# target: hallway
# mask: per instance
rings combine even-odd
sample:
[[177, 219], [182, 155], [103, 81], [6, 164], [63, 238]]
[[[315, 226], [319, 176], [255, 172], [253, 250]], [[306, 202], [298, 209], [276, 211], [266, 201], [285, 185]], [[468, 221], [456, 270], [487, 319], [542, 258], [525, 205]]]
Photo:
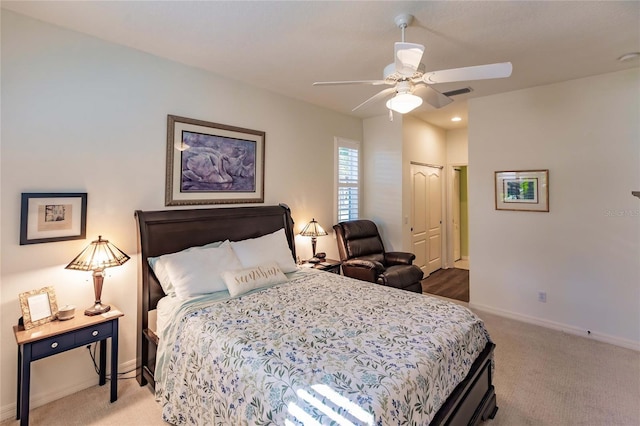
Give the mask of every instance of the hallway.
[[460, 259], [456, 261], [455, 260], [454, 267], [458, 269], [462, 269], [469, 270], [469, 263], [468, 259]]

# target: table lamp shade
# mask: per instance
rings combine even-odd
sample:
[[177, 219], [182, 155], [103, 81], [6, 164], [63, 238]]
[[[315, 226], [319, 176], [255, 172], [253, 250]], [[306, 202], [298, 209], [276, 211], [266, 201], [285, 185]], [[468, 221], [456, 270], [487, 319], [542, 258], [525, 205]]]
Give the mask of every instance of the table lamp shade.
[[316, 237], [320, 236], [324, 236], [328, 235], [326, 231], [321, 227], [317, 221], [313, 217], [312, 221], [307, 224], [300, 233], [301, 236], [305, 236], [312, 237], [312, 253], [315, 258], [316, 252]]
[[97, 315], [108, 311], [110, 306], [101, 304], [101, 295], [105, 268], [122, 265], [131, 258], [108, 241], [99, 236], [98, 240], [93, 241], [77, 256], [64, 269], [69, 269], [85, 271], [93, 271], [95, 302], [94, 306], [85, 310], [85, 315]]

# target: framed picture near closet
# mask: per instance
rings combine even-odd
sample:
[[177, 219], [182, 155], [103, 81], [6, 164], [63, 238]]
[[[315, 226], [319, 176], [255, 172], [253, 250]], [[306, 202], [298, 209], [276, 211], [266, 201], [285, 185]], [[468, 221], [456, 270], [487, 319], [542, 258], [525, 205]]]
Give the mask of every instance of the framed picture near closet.
[[549, 170], [524, 170], [520, 171], [495, 171], [495, 210], [527, 211], [540, 212], [549, 212]]

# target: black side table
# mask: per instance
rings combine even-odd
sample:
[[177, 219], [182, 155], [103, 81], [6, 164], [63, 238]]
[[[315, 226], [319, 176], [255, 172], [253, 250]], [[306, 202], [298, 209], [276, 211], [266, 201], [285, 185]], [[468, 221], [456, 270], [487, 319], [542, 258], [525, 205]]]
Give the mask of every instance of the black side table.
[[332, 273], [339, 274], [341, 273], [341, 261], [332, 259], [325, 259], [319, 263], [315, 263], [305, 262], [306, 265], [313, 264], [312, 268]]
[[110, 402], [115, 402], [117, 398], [118, 340], [118, 319], [124, 314], [112, 306], [111, 310], [102, 315], [86, 316], [81, 314], [67, 321], [57, 320], [26, 330], [20, 324], [13, 327], [18, 349], [17, 395], [16, 418], [22, 426], [28, 425], [29, 417], [30, 375], [31, 362], [51, 356], [72, 349], [87, 345], [99, 341], [100, 355], [99, 363], [100, 369], [99, 386], [106, 384], [106, 340], [111, 337], [111, 377]]

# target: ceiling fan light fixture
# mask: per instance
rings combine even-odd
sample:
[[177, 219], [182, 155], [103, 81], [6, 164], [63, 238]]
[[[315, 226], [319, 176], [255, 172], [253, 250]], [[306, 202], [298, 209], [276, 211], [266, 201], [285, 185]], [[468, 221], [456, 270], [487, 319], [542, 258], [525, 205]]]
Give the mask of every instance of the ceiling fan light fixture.
[[401, 114], [407, 113], [422, 105], [423, 101], [421, 97], [408, 93], [400, 93], [395, 96], [386, 102], [386, 107]]

